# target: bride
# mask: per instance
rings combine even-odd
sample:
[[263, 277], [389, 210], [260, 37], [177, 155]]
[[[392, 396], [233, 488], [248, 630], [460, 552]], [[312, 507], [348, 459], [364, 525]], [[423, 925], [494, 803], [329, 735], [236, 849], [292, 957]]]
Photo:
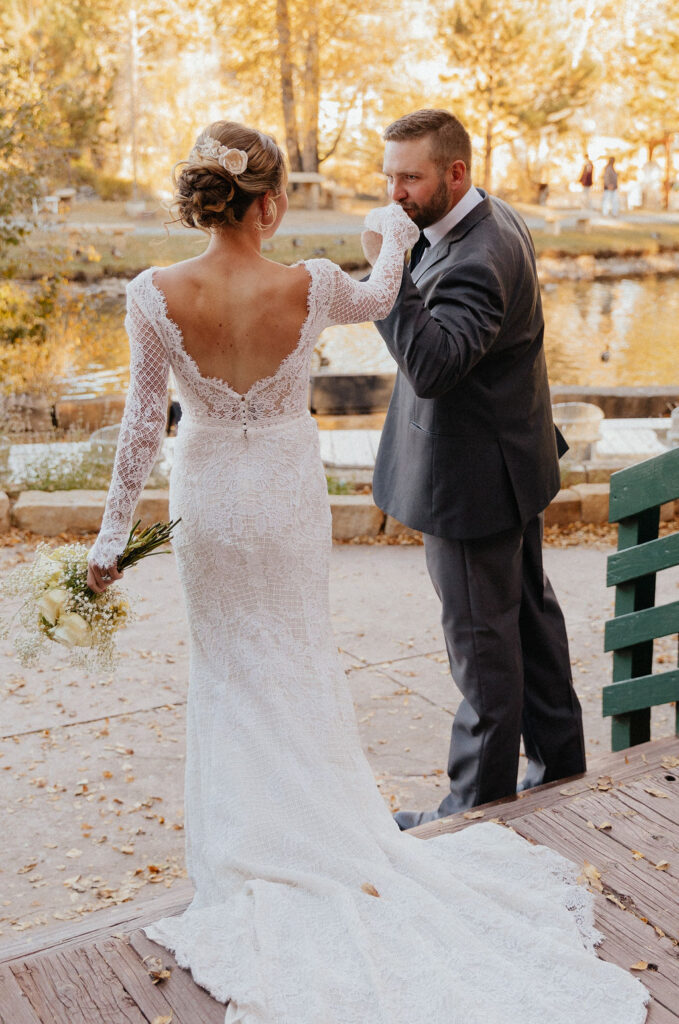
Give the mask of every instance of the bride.
[[425, 842], [400, 831], [383, 801], [361, 749], [351, 699], [330, 628], [328, 581], [332, 526], [316, 426], [306, 407], [311, 351], [325, 326], [384, 318], [400, 287], [404, 255], [419, 233], [399, 205], [371, 211], [366, 227], [381, 237], [381, 248], [368, 282], [357, 282], [325, 258], [283, 267], [261, 256], [261, 242], [274, 234], [287, 208], [284, 158], [272, 137], [235, 123], [220, 120], [201, 133], [176, 182], [176, 201], [180, 222], [209, 232], [205, 253], [164, 269], [148, 268], [128, 285], [126, 322], [131, 348], [130, 384], [103, 524], [90, 556], [89, 584], [97, 593], [120, 577], [115, 561], [123, 549], [135, 506], [164, 433], [169, 368], [174, 371], [182, 409], [170, 486], [171, 518], [182, 518], [173, 540], [191, 633], [185, 790], [187, 870], [196, 892], [187, 911], [145, 927], [146, 936], [172, 950], [179, 964], [225, 1005], [225, 1024], [619, 1024], [643, 1024], [647, 992], [629, 973], [598, 959], [590, 894], [576, 883], [574, 866], [544, 847], [533, 846], [505, 827], [487, 822]]

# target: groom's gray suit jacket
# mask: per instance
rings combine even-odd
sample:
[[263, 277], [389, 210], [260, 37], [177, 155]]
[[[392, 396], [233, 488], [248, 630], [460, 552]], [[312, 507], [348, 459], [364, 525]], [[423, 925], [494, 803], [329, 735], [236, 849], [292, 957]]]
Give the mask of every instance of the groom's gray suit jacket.
[[543, 316], [532, 241], [524, 222], [506, 203], [479, 190], [484, 199], [440, 241], [426, 252], [412, 274], [406, 266], [399, 294], [390, 315], [376, 325], [399, 367], [376, 461], [373, 486], [376, 504], [407, 526], [441, 537], [463, 539], [486, 536], [526, 522], [545, 509], [559, 488], [557, 437], [553, 423], [543, 344]]

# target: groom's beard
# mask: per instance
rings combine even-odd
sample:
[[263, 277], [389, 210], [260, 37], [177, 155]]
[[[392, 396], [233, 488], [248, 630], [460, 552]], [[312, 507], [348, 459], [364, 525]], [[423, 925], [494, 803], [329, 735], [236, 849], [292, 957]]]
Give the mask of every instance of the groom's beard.
[[452, 205], [451, 196], [447, 186], [445, 178], [442, 177], [436, 190], [425, 204], [420, 205], [410, 202], [400, 204], [416, 225], [422, 229], [438, 222], [450, 209]]

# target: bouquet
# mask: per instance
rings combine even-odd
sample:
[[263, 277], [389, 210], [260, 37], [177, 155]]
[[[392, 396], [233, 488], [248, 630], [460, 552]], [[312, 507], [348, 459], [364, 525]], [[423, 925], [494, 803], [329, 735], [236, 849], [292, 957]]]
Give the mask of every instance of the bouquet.
[[[23, 597], [23, 603], [9, 622], [0, 623], [0, 639], [12, 635], [18, 658], [25, 667], [36, 663], [40, 653], [49, 641], [60, 643], [70, 650], [72, 663], [109, 668], [114, 664], [115, 634], [132, 616], [129, 600], [119, 588], [108, 588], [101, 594], [94, 593], [87, 585], [88, 558], [89, 548], [80, 542], [52, 548], [45, 544], [38, 545], [35, 561], [27, 567], [16, 569], [0, 584], [0, 597]], [[124, 550], [117, 562], [118, 570], [122, 571], [155, 552], [171, 538], [177, 520], [170, 523], [156, 523], [140, 531], [140, 520], [133, 526]], [[13, 633], [12, 626], [17, 618], [20, 626], [19, 631]]]

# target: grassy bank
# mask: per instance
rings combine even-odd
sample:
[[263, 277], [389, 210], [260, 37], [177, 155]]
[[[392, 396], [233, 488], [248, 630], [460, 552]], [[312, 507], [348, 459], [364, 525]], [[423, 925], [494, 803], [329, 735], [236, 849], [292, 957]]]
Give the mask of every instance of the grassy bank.
[[[0, 275], [20, 279], [34, 279], [60, 272], [70, 279], [81, 281], [94, 281], [108, 276], [131, 277], [150, 265], [163, 266], [198, 255], [206, 246], [206, 237], [198, 233], [178, 233], [119, 237], [107, 232], [97, 230], [80, 233], [77, 239], [56, 237], [54, 232], [34, 232], [18, 247], [0, 259]], [[265, 255], [272, 260], [286, 264], [313, 257], [324, 256], [350, 270], [366, 265], [358, 235], [319, 235], [281, 236], [265, 244]]]
[[[163, 230], [163, 214], [152, 217], [145, 223], [154, 230], [144, 234], [133, 234], [134, 223], [124, 223], [116, 204], [99, 204], [103, 209], [74, 212], [67, 221], [44, 230], [35, 230], [17, 247], [0, 257], [0, 276], [33, 279], [59, 272], [74, 280], [94, 281], [107, 276], [131, 277], [150, 265], [162, 266], [197, 255], [206, 246], [206, 237], [198, 232]], [[589, 231], [565, 226], [557, 235], [552, 224], [532, 232], [538, 255], [565, 258], [587, 255], [598, 257], [640, 257], [679, 249], [679, 225], [656, 222], [628, 223], [620, 220], [593, 226]], [[278, 236], [265, 245], [266, 256], [287, 265], [302, 259], [325, 256], [351, 271], [365, 266], [359, 234], [323, 233], [321, 228], [318, 233]]]

